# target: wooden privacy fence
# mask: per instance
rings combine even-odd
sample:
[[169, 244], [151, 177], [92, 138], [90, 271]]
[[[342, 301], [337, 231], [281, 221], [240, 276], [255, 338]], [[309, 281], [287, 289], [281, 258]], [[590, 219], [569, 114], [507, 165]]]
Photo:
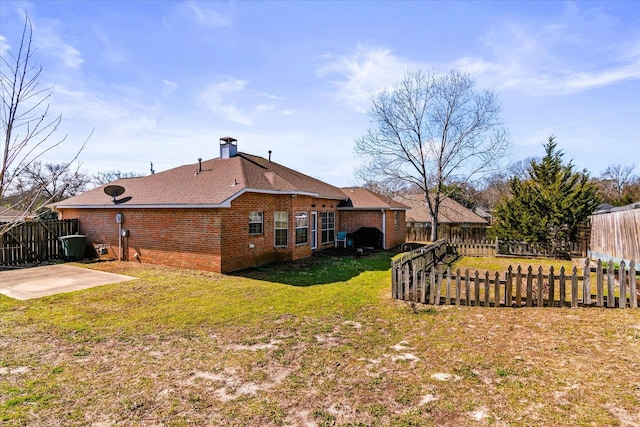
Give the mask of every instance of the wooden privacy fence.
[[[487, 233], [487, 226], [484, 224], [473, 225], [465, 224], [457, 224], [439, 223], [438, 230], [438, 239], [444, 239], [448, 241], [459, 240], [469, 241], [470, 240], [482, 240], [486, 239]], [[431, 240], [431, 226], [418, 226], [414, 224], [408, 224], [406, 234], [407, 240], [427, 242]]]
[[514, 272], [511, 266], [508, 271], [501, 274], [497, 272], [485, 272], [453, 271], [443, 263], [440, 255], [447, 252], [438, 243], [424, 247], [421, 256], [418, 249], [392, 262], [392, 296], [397, 299], [435, 305], [459, 305], [493, 307], [522, 306], [534, 307], [595, 306], [599, 307], [638, 308], [638, 280], [634, 261], [628, 267], [622, 262], [619, 269], [604, 268], [601, 260], [597, 262], [593, 271], [587, 258], [580, 274], [576, 265], [571, 271], [566, 271], [563, 266], [557, 273], [552, 266], [546, 274], [540, 266], [536, 271], [530, 265], [526, 272], [519, 267]]
[[61, 220], [26, 222], [15, 226], [2, 235], [0, 241], [0, 266], [11, 266], [52, 259], [60, 259], [64, 257], [63, 249], [59, 237], [69, 235], [77, 234], [79, 230], [79, 222], [76, 218], [67, 220]]
[[607, 259], [611, 257], [618, 260], [630, 260], [640, 255], [640, 202], [634, 205], [630, 205], [627, 210], [622, 210], [602, 213], [591, 216], [592, 230], [590, 244], [590, 255], [595, 258], [597, 257]]
[[[556, 255], [548, 246], [541, 243], [534, 243], [519, 241], [497, 240], [463, 241], [453, 241], [448, 243], [449, 246], [454, 247], [460, 256], [514, 256], [537, 257], [552, 257]], [[586, 248], [581, 242], [572, 242], [567, 249], [567, 254], [578, 256], [586, 256]]]
[[459, 256], [496, 256], [498, 253], [498, 241], [492, 241], [483, 240], [479, 241], [465, 241], [449, 243], [449, 246], [453, 247]]

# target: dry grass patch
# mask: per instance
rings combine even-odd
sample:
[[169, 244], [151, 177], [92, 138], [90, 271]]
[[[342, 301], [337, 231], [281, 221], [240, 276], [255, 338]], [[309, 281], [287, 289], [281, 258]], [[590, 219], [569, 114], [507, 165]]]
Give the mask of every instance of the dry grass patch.
[[631, 426], [640, 424], [640, 310], [439, 307], [424, 307], [414, 315], [406, 304], [390, 299], [389, 253], [365, 260], [369, 270], [331, 260], [333, 268], [343, 269], [337, 282], [328, 282], [322, 271], [321, 285], [298, 287], [277, 282], [266, 270], [240, 276], [228, 276], [126, 263], [94, 264], [94, 268], [140, 277], [137, 281], [36, 300], [18, 301], [0, 296], [0, 422], [4, 425], [120, 425], [401, 426], [457, 425], [562, 426]]

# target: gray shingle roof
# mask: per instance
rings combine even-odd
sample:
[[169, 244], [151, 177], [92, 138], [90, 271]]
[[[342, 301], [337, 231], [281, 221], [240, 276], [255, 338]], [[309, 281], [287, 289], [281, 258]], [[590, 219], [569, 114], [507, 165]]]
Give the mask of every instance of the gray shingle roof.
[[228, 206], [232, 200], [245, 192], [257, 192], [279, 194], [306, 194], [329, 199], [342, 200], [346, 199], [344, 193], [338, 188], [261, 157], [239, 152], [236, 156], [229, 158], [216, 158], [202, 162], [201, 172], [198, 173], [199, 163], [181, 166], [144, 177], [127, 178], [116, 180], [108, 185], [119, 185], [125, 188], [125, 192], [117, 200], [130, 199], [121, 204], [114, 205], [111, 198], [104, 193], [104, 185], [76, 196], [54, 204], [55, 208], [86, 207], [112, 207], [116, 206], [129, 207], [217, 207]]
[[[445, 198], [440, 204], [438, 218], [438, 223], [457, 223], [480, 224], [489, 224], [486, 220], [450, 198]], [[406, 215], [407, 222], [431, 222], [431, 216], [423, 194], [409, 194], [411, 195], [397, 196], [395, 199], [409, 206], [410, 208]]]
[[361, 187], [347, 187], [341, 189], [346, 196], [349, 197], [349, 201], [344, 206], [340, 206], [341, 208], [350, 209], [381, 209], [404, 210], [410, 209], [404, 204], [397, 201], [392, 198], [376, 193]]

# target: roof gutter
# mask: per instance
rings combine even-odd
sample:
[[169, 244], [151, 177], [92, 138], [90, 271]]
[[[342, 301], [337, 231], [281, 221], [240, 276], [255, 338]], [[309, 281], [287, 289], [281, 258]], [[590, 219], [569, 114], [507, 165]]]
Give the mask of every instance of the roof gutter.
[[229, 208], [231, 203], [226, 201], [220, 204], [164, 204], [132, 205], [124, 204], [102, 205], [52, 205], [54, 210], [63, 209], [124, 209], [122, 208], [131, 209], [184, 209], [191, 208], [195, 209], [200, 208]]

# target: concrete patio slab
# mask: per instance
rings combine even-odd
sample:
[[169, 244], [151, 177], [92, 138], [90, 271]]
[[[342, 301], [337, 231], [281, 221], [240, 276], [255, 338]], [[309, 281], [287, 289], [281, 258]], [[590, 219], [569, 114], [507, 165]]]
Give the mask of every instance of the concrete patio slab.
[[0, 293], [19, 300], [24, 300], [90, 288], [107, 284], [113, 284], [135, 279], [134, 277], [104, 272], [63, 264], [58, 264], [20, 269], [0, 271]]

